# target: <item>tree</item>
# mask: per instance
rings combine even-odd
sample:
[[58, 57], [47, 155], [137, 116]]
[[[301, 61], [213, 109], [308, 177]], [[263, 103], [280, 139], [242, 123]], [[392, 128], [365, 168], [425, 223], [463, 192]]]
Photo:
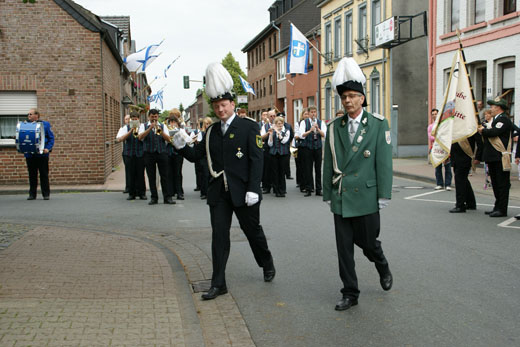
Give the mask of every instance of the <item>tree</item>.
[[183, 114], [185, 109], [184, 108], [181, 102], [178, 108], [181, 113], [182, 114]]
[[[242, 70], [238, 61], [236, 61], [234, 57], [230, 51], [226, 56], [221, 62], [223, 66], [227, 69], [231, 76], [233, 80], [233, 92], [236, 96], [245, 93], [242, 87], [239, 76], [244, 77], [247, 81], [247, 76]], [[209, 105], [210, 112], [209, 117], [216, 117], [210, 100], [204, 91], [204, 95]], [[248, 104], [238, 104], [235, 99], [236, 107], [244, 107]]]

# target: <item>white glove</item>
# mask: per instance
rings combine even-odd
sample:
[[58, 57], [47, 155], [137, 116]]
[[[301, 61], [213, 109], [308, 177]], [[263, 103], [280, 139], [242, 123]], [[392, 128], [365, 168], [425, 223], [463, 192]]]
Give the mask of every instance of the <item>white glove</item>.
[[247, 205], [248, 206], [252, 206], [257, 203], [258, 203], [259, 199], [259, 195], [257, 193], [251, 192], [247, 192], [245, 198], [245, 202]]
[[329, 206], [331, 206], [331, 202], [332, 201], [328, 200], [324, 202]]
[[173, 144], [175, 148], [179, 150], [180, 149], [184, 148], [186, 144], [186, 140], [182, 133], [179, 130], [173, 137]]
[[379, 209], [383, 209], [384, 208], [389, 204], [390, 200], [390, 199], [385, 198], [382, 198], [378, 199], [378, 201]]

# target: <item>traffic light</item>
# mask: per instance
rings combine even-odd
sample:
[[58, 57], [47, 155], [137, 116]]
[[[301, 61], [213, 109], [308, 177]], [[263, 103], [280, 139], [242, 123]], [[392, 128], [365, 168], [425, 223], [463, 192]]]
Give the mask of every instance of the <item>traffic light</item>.
[[206, 78], [207, 77], [203, 76], [203, 87], [207, 86], [206, 85]]
[[190, 88], [189, 83], [189, 76], [183, 76], [183, 81], [184, 89], [188, 89]]

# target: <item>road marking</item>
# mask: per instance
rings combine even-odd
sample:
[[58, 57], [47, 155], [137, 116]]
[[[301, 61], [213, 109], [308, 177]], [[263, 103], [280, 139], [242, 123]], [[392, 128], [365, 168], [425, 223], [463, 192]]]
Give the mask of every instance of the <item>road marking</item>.
[[[433, 191], [419, 194], [404, 198], [407, 200], [411, 200], [414, 199], [418, 197], [434, 194], [439, 193], [444, 191], [441, 190], [436, 190], [438, 191]], [[436, 200], [432, 200], [430, 201], [434, 201]], [[428, 201], [430, 200], [425, 200]]]
[[513, 226], [509, 225], [511, 224], [516, 221], [517, 221], [515, 217], [513, 217], [506, 220], [499, 224], [498, 225], [499, 227], [510, 228], [520, 229], [520, 226]]

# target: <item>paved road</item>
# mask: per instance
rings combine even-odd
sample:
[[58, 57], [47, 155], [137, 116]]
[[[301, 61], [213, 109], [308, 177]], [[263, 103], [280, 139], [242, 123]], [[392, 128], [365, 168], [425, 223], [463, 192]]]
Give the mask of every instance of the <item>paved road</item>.
[[[496, 226], [507, 219], [491, 219], [482, 212], [490, 207], [479, 205], [478, 210], [458, 215], [447, 213], [454, 203], [454, 192], [432, 192], [431, 185], [395, 178], [394, 195], [390, 206], [382, 211], [382, 242], [394, 275], [394, 287], [389, 293], [381, 290], [375, 268], [358, 251], [356, 257], [358, 277], [361, 293], [359, 305], [346, 312], [337, 312], [332, 308], [341, 294], [331, 214], [318, 197], [303, 198], [290, 180], [287, 199], [266, 196], [262, 204], [261, 219], [274, 255], [278, 273], [274, 283], [263, 283], [261, 270], [256, 265], [244, 236], [235, 228], [232, 232], [232, 248], [227, 271], [227, 280], [231, 295], [236, 301], [256, 346], [381, 346], [451, 346], [460, 345], [483, 346], [508, 346], [520, 344], [520, 262], [517, 247], [520, 242], [520, 222], [513, 222], [507, 227]], [[184, 164], [186, 200], [174, 206], [158, 205], [151, 207], [144, 201], [127, 202], [121, 193], [82, 193], [54, 194], [51, 200], [29, 202], [35, 209], [27, 210], [28, 202], [20, 195], [1, 196], [0, 205], [0, 218], [49, 225], [65, 225], [150, 235], [167, 238], [172, 234], [210, 256], [210, 233], [208, 208], [193, 190], [192, 164]], [[187, 261], [187, 269], [190, 280], [205, 277], [197, 275]], [[491, 196], [477, 196], [480, 204], [492, 204]], [[510, 216], [519, 210], [519, 201], [511, 201]], [[224, 296], [214, 301], [223, 302]]]

